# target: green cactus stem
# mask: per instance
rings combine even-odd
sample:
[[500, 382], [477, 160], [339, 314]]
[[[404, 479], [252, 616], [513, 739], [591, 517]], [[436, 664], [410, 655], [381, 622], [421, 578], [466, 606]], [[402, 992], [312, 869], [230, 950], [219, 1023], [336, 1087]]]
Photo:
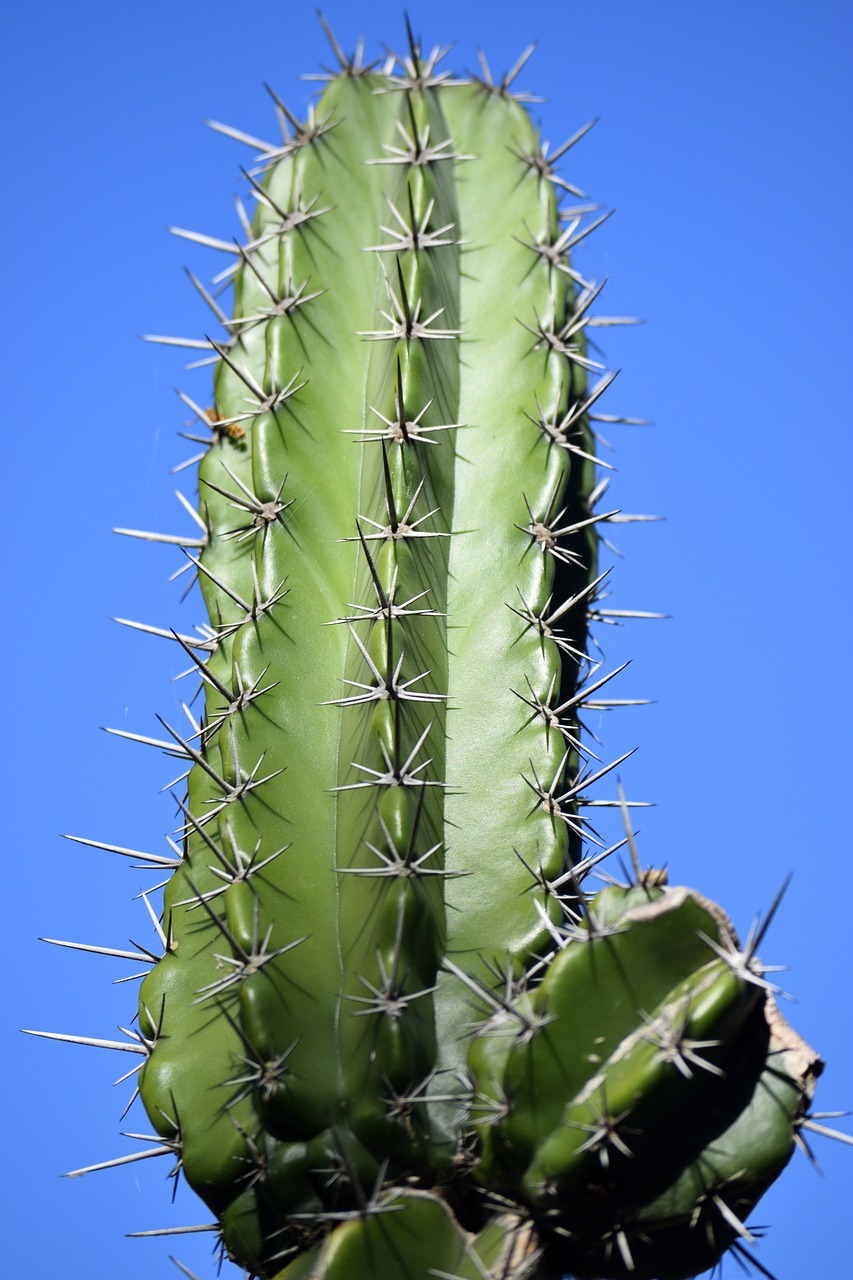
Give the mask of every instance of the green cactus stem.
[[821, 1063], [780, 1019], [766, 972], [717, 906], [638, 867], [632, 885], [590, 888], [605, 850], [589, 823], [596, 807], [621, 805], [590, 790], [622, 762], [600, 763], [584, 743], [583, 710], [608, 706], [608, 672], [590, 642], [590, 625], [609, 617], [598, 555], [602, 524], [618, 521], [596, 453], [599, 398], [612, 381], [588, 335], [600, 290], [571, 264], [569, 251], [594, 227], [580, 193], [554, 167], [586, 129], [550, 153], [511, 86], [515, 76], [455, 79], [414, 43], [379, 70], [344, 57], [303, 124], [278, 103], [283, 142], [259, 145], [248, 180], [256, 205], [247, 241], [231, 251], [232, 318], [198, 285], [225, 328], [221, 339], [200, 341], [214, 364], [215, 406], [207, 411], [185, 396], [202, 434], [196, 533], [185, 542], [210, 619], [200, 636], [175, 636], [204, 690], [204, 713], [158, 739], [188, 770], [174, 857], [147, 859], [167, 871], [159, 956], [140, 987], [138, 1037], [124, 1046], [143, 1056], [138, 1091], [161, 1145], [216, 1216], [225, 1252], [260, 1280], [329, 1280], [588, 1276], [669, 1278], [693, 1275], [752, 1240], [747, 1215], [793, 1151]]

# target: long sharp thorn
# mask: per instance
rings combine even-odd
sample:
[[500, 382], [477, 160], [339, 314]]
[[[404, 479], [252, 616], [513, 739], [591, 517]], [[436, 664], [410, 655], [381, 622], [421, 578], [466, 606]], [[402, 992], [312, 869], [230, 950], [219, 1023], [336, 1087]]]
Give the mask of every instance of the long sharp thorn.
[[217, 677], [213, 671], [208, 670], [205, 664], [199, 661], [184, 638], [173, 630], [172, 634], [175, 639], [187, 653], [201, 677], [208, 682], [230, 703], [233, 697], [232, 693], [222, 681]]
[[176, 1155], [173, 1147], [164, 1145], [133, 1153], [89, 1166], [70, 1171], [63, 1175], [68, 1178], [80, 1177], [88, 1173], [116, 1167], [163, 1155]]
[[93, 945], [42, 937], [38, 940], [49, 944], [90, 953], [106, 955], [117, 958], [131, 960], [137, 962], [144, 958], [149, 958], [155, 964], [158, 958], [151, 953], [146, 952], [142, 954], [141, 949], [133, 952]]
[[189, 280], [205, 302], [226, 330], [230, 328], [228, 317], [205, 287], [189, 269], [185, 269]]
[[365, 538], [360, 523], [357, 519], [356, 523], [358, 535], [369, 569], [371, 576], [380, 604], [381, 609], [388, 611], [389, 607], [389, 602]]
[[150, 903], [146, 893], [142, 892], [141, 896], [148, 913], [165, 953], [169, 948], [169, 942], [165, 933], [155, 912]]
[[233, 127], [212, 119], [204, 120], [206, 126], [219, 133], [234, 140], [238, 141], [250, 147], [261, 154], [274, 154], [279, 148], [260, 139]]
[[247, 614], [252, 612], [251, 606], [217, 576], [197, 558], [190, 555], [189, 552], [184, 552], [196, 569], [202, 572], [233, 600], [239, 607], [245, 610]]
[[[176, 1235], [216, 1232], [220, 1229], [219, 1224], [215, 1223], [192, 1225], [146, 1230], [126, 1233], [126, 1238], [149, 1238]], [[170, 1259], [188, 1276], [194, 1275], [174, 1259]]]
[[[799, 1127], [803, 1128], [820, 1135], [845, 1144], [853, 1146], [853, 1136], [847, 1134], [817, 1122], [812, 1116], [807, 1116], [799, 1121]], [[845, 1113], [829, 1113], [844, 1115]]]
[[776, 894], [764, 920], [748, 947], [749, 956], [753, 956], [760, 946], [770, 927], [777, 911], [792, 880], [794, 873], [789, 873], [785, 878]]
[[[382, 444], [383, 471], [385, 484], [385, 490], [389, 521], [389, 526], [393, 534], [397, 532], [399, 524], [394, 497], [393, 488], [385, 441], [383, 438]], [[398, 355], [398, 379], [401, 429], [406, 436], [405, 411], [403, 404], [402, 380], [400, 372], [400, 363]]]
[[119, 1051], [130, 1052], [147, 1056], [148, 1051], [142, 1043], [130, 1043], [90, 1037], [86, 1037], [62, 1033], [55, 1033], [29, 1029], [22, 1029], [22, 1033], [48, 1039]]
[[176, 751], [175, 744], [124, 730], [120, 730], [106, 726], [102, 726], [103, 731], [111, 735], [142, 744], [156, 747], [173, 756], [185, 754], [182, 750]]
[[621, 780], [617, 778], [617, 789], [622, 818], [636, 882], [639, 886], [643, 881], [643, 873], [634, 837], [635, 834], [633, 830], [624, 791]]
[[535, 51], [537, 47], [535, 41], [526, 47], [516, 62], [504, 76], [502, 82], [502, 87], [509, 88]]
[[75, 843], [109, 852], [115, 853], [125, 857], [137, 859], [155, 866], [166, 867], [175, 867], [180, 865], [180, 859], [170, 858], [163, 856], [150, 854], [133, 849], [106, 843], [73, 835], [62, 833], [62, 838], [67, 839]]

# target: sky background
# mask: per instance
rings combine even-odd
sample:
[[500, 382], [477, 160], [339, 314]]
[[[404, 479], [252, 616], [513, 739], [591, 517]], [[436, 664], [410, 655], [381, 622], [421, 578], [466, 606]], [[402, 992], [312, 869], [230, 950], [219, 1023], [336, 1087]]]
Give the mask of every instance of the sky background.
[[[630, 797], [655, 802], [638, 820], [642, 856], [724, 903], [743, 932], [792, 870], [795, 878], [761, 953], [767, 963], [788, 963], [793, 1023], [828, 1060], [817, 1108], [853, 1106], [850, 591], [851, 85], [853, 9], [845, 2], [618, 0], [546, 5], [412, 0], [408, 11], [425, 44], [456, 42], [448, 66], [473, 69], [481, 45], [498, 75], [535, 39], [539, 48], [517, 84], [548, 99], [532, 111], [555, 146], [593, 116], [602, 118], [562, 171], [615, 215], [585, 245], [577, 263], [588, 275], [609, 277], [603, 311], [643, 316], [644, 326], [606, 335], [608, 364], [623, 370], [601, 408], [651, 419], [654, 426], [614, 428], [614, 502], [624, 510], [664, 514], [665, 523], [620, 530], [613, 604], [671, 614], [666, 622], [638, 622], [604, 637], [608, 663], [632, 658], [619, 694], [656, 699], [654, 706], [609, 714], [602, 731], [610, 756], [640, 746], [621, 773]], [[156, 735], [155, 711], [170, 720], [183, 690], [170, 682], [186, 662], [170, 645], [116, 627], [112, 615], [189, 628], [203, 620], [199, 601], [166, 582], [181, 553], [111, 536], [112, 525], [185, 532], [188, 522], [171, 493], [176, 483], [192, 499], [192, 474], [169, 475], [187, 453], [175, 385], [207, 404], [206, 375], [183, 373], [181, 353], [137, 342], [140, 332], [199, 334], [208, 318], [180, 268], [210, 280], [222, 261], [164, 233], [170, 223], [229, 238], [238, 231], [232, 201], [250, 152], [202, 127], [208, 115], [268, 138], [275, 126], [265, 80], [301, 115], [315, 87], [297, 78], [331, 57], [311, 4], [282, 1], [8, 2], [2, 53], [4, 312], [7, 460], [3, 489], [5, 611], [4, 855], [11, 935], [5, 967], [2, 1065], [7, 1176], [4, 1269], [32, 1280], [169, 1280], [171, 1252], [207, 1280], [215, 1274], [207, 1237], [128, 1241], [130, 1231], [209, 1220], [205, 1208], [184, 1190], [172, 1209], [163, 1160], [67, 1181], [61, 1172], [135, 1149], [118, 1131], [150, 1132], [138, 1110], [119, 1123], [130, 1086], [110, 1083], [133, 1063], [121, 1055], [23, 1038], [19, 1026], [111, 1037], [134, 1016], [134, 986], [110, 984], [134, 966], [44, 946], [39, 935], [117, 946], [154, 940], [137, 893], [152, 880], [105, 853], [69, 845], [60, 831], [162, 853], [173, 807], [157, 790], [169, 779], [170, 761], [98, 731], [102, 724]], [[816, 1139], [823, 1178], [799, 1155], [751, 1219], [772, 1227], [757, 1256], [782, 1280], [849, 1275], [852, 1149]], [[364, 32], [370, 53], [404, 45], [403, 13], [395, 4], [326, 2], [325, 13], [346, 49]]]

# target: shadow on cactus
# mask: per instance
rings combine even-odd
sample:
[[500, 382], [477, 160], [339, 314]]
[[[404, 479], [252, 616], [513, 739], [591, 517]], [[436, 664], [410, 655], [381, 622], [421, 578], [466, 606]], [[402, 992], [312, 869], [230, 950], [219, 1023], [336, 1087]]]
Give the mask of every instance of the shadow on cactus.
[[[600, 288], [572, 266], [569, 252], [601, 221], [555, 167], [585, 130], [549, 153], [513, 85], [530, 52], [499, 82], [488, 71], [457, 80], [410, 38], [408, 53], [369, 66], [332, 44], [339, 65], [304, 124], [275, 99], [283, 140], [268, 144], [216, 125], [254, 151], [246, 179], [256, 207], [242, 246], [179, 232], [230, 254], [233, 317], [196, 281], [223, 334], [189, 342], [214, 369], [214, 408], [183, 398], [197, 419], [200, 537], [179, 538], [197, 573], [210, 624], [194, 636], [173, 635], [205, 690], [202, 720], [164, 729], [162, 745], [189, 770], [174, 857], [128, 854], [169, 875], [160, 927], [162, 949], [142, 984], [133, 1050], [142, 1057], [138, 1091], [161, 1145], [216, 1216], [224, 1253], [261, 1280], [388, 1280], [695, 1276], [731, 1248], [749, 1257], [751, 1210], [800, 1142], [820, 1061], [781, 1019], [757, 951], [763, 930], [741, 945], [721, 908], [638, 863], [624, 798], [596, 799], [590, 790], [622, 762], [601, 765], [586, 745], [583, 712], [616, 704], [589, 628], [613, 618], [597, 556], [603, 525], [629, 519], [610, 507], [599, 449], [600, 397], [612, 381], [589, 338]], [[627, 838], [606, 850], [593, 823], [595, 808], [622, 806]], [[606, 877], [601, 860], [627, 844], [634, 875], [626, 886]]]

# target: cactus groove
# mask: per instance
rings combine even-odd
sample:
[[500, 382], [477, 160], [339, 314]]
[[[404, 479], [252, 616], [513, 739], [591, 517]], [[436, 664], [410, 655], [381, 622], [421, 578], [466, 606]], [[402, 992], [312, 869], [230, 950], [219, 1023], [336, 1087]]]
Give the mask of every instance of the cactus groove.
[[[513, 83], [527, 56], [506, 77], [453, 78], [409, 36], [409, 52], [368, 67], [332, 43], [340, 64], [304, 123], [276, 101], [283, 142], [254, 145], [254, 216], [241, 247], [183, 233], [232, 252], [233, 317], [196, 281], [225, 330], [200, 342], [214, 367], [214, 407], [191, 406], [204, 447], [198, 464], [198, 532], [184, 540], [210, 619], [201, 636], [175, 636], [204, 690], [204, 713], [187, 727], [163, 723], [163, 742], [188, 770], [175, 857], [147, 859], [168, 872], [161, 926], [163, 952], [142, 981], [136, 1037], [140, 1096], [162, 1145], [215, 1215], [224, 1252], [260, 1280], [559, 1277], [691, 1277], [731, 1248], [748, 1254], [750, 1210], [791, 1156], [822, 1064], [781, 1019], [752, 935], [743, 947], [719, 906], [638, 866], [625, 802], [590, 793], [621, 761], [601, 764], [584, 743], [583, 710], [613, 705], [589, 627], [609, 617], [598, 556], [602, 525], [617, 520], [596, 454], [599, 399], [612, 380], [588, 334], [599, 291], [570, 263], [569, 252], [599, 221], [555, 166], [585, 130], [550, 154]], [[634, 870], [631, 884], [594, 887], [604, 849], [590, 819], [598, 805], [622, 806]]]

